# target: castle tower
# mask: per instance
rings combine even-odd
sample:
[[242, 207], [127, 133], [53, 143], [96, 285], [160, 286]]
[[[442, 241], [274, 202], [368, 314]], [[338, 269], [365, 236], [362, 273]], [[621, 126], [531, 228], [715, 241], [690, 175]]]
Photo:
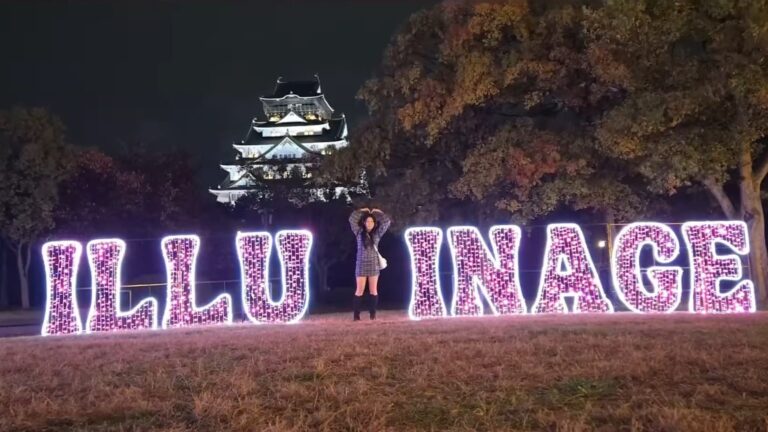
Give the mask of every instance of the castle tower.
[[228, 172], [227, 178], [216, 188], [210, 189], [220, 203], [234, 204], [241, 197], [271, 183], [280, 182], [300, 186], [305, 185], [312, 176], [314, 168], [324, 156], [348, 144], [347, 137], [348, 133], [345, 115], [335, 116], [322, 91], [320, 80], [316, 74], [314, 81], [285, 81], [279, 77], [272, 95], [260, 97], [266, 121], [254, 119], [243, 141], [233, 144], [238, 153], [234, 161], [221, 164], [221, 168]]

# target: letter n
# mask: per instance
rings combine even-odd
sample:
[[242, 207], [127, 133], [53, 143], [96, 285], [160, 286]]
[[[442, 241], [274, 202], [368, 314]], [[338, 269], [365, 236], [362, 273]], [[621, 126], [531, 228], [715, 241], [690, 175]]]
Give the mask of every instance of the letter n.
[[454, 291], [452, 305], [452, 316], [474, 316], [483, 314], [483, 304], [477, 290], [482, 292], [489, 304], [494, 315], [515, 314], [524, 314], [526, 311], [519, 280], [518, 265], [518, 257], [521, 235], [520, 227], [511, 225], [492, 227], [489, 232], [493, 254], [489, 250], [476, 227], [452, 227], [448, 229], [449, 244], [454, 265]]

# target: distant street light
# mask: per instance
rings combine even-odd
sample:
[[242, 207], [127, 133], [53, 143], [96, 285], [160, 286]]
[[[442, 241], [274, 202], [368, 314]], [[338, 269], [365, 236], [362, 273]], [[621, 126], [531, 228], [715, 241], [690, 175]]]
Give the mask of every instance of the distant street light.
[[605, 248], [606, 246], [606, 241], [604, 240], [600, 240], [599, 242], [598, 240], [597, 246], [600, 248]]

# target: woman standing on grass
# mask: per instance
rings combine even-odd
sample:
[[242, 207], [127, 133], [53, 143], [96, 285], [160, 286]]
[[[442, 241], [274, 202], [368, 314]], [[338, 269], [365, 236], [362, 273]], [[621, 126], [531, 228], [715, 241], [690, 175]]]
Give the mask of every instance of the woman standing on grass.
[[353, 301], [354, 321], [360, 320], [360, 309], [366, 282], [368, 282], [370, 297], [369, 311], [371, 320], [375, 320], [378, 301], [377, 285], [379, 273], [381, 269], [378, 250], [378, 244], [381, 238], [388, 228], [391, 222], [389, 217], [382, 211], [376, 208], [371, 210], [367, 208], [362, 208], [352, 212], [349, 218], [351, 228], [357, 239], [356, 270], [356, 291]]

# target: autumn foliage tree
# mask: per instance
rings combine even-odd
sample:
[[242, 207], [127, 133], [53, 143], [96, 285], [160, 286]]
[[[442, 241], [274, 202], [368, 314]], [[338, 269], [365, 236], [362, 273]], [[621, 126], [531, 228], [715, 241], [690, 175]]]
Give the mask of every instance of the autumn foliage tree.
[[355, 144], [326, 165], [333, 171], [352, 176], [354, 167], [367, 167], [376, 197], [390, 203], [398, 220], [409, 223], [460, 220], [509, 219], [528, 220], [551, 212], [564, 205], [579, 209], [588, 209], [621, 218], [641, 212], [647, 203], [645, 190], [636, 186], [642, 181], [620, 160], [608, 160], [594, 145], [595, 124], [603, 111], [619, 102], [623, 92], [599, 82], [589, 66], [583, 40], [583, 2], [542, 3], [535, 7], [523, 0], [499, 2], [448, 2], [415, 15], [391, 41], [378, 74], [364, 84], [358, 96], [369, 106], [371, 121], [358, 129]]
[[[12, 252], [15, 261], [22, 308], [30, 308], [30, 269], [34, 252], [41, 242], [51, 238], [88, 238], [92, 236], [158, 236], [168, 229], [182, 230], [203, 222], [200, 203], [209, 198], [191, 179], [194, 171], [187, 156], [179, 152], [148, 152], [135, 149], [115, 158], [98, 150], [79, 148], [66, 143], [64, 124], [47, 110], [38, 108], [14, 108], [0, 113], [0, 245]], [[3, 268], [0, 274], [0, 304], [7, 306], [9, 293], [4, 250], [0, 257]]]
[[135, 218], [142, 209], [143, 196], [146, 192], [145, 180], [141, 173], [124, 169], [113, 157], [95, 149], [79, 149], [69, 176], [60, 186], [61, 201], [57, 208], [55, 221], [56, 225], [55, 231], [59, 236], [63, 236], [114, 235], [137, 222]]
[[81, 148], [75, 150], [75, 161], [66, 180], [60, 186], [60, 203], [56, 209], [56, 227], [52, 234], [59, 236], [97, 236], [117, 235], [123, 237], [142, 237], [163, 235], [169, 230], [178, 231], [191, 229], [210, 221], [200, 219], [204, 214], [201, 204], [209, 198], [193, 179], [194, 169], [187, 154], [173, 151], [159, 152], [149, 152], [139, 147], [115, 156], [109, 155], [97, 149]]
[[378, 73], [365, 83], [358, 96], [369, 106], [370, 120], [356, 131], [355, 143], [329, 160], [325, 168], [338, 176], [352, 176], [361, 168], [367, 168], [374, 197], [388, 202], [399, 221], [414, 223], [488, 218], [527, 221], [565, 207], [593, 212], [603, 221], [624, 221], [658, 213], [656, 207], [671, 195], [697, 187], [706, 188], [722, 208], [726, 217], [748, 221], [752, 244], [751, 263], [761, 302], [765, 302], [768, 261], [765, 244], [764, 217], [759, 191], [768, 166], [764, 159], [766, 84], [766, 3], [741, 1], [563, 0], [555, 1], [500, 0], [494, 1], [448, 1], [414, 15], [392, 39]]
[[22, 307], [30, 308], [29, 270], [35, 241], [54, 226], [55, 210], [59, 202], [58, 187], [67, 174], [71, 163], [70, 148], [65, 141], [65, 130], [63, 122], [43, 108], [15, 108], [0, 112], [0, 199], [0, 237], [15, 256], [19, 281]]
[[718, 202], [725, 217], [747, 221], [751, 245], [750, 260], [753, 278], [763, 306], [767, 306], [768, 254], [766, 248], [765, 217], [759, 191], [768, 171], [768, 154], [765, 147], [768, 119], [768, 4], [762, 1], [748, 2], [729, 0], [714, 2], [684, 1], [668, 2], [610, 1], [606, 7], [588, 14], [586, 28], [589, 55], [596, 75], [608, 85], [621, 89], [625, 94], [620, 104], [604, 114], [597, 131], [599, 149], [605, 154], [629, 163], [646, 179], [651, 189], [660, 194], [672, 194], [692, 185], [700, 185]]

